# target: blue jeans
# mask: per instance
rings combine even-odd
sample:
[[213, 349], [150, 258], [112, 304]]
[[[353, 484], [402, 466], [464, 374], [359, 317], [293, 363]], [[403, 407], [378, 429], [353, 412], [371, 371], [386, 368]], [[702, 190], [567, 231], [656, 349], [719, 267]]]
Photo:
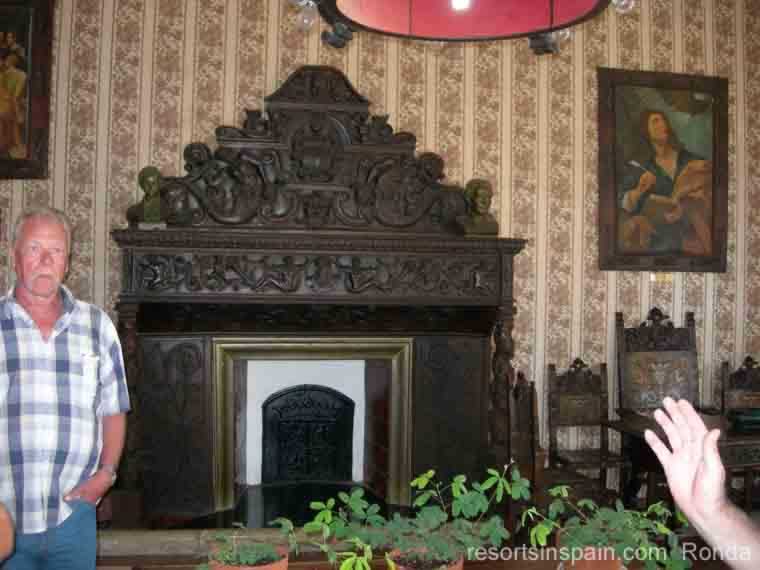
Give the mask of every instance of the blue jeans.
[[73, 513], [59, 526], [40, 533], [28, 534], [16, 534], [15, 552], [2, 566], [2, 570], [96, 570], [96, 516], [95, 505], [81, 500], [70, 502]]

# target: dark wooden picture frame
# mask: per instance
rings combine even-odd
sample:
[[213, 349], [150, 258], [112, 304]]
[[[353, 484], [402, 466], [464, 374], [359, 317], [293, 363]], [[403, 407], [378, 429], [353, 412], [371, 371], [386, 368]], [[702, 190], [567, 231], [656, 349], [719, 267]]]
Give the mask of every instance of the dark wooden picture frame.
[[728, 81], [724, 78], [668, 73], [598, 68], [599, 103], [599, 265], [602, 270], [725, 272], [727, 247], [728, 173]]
[[47, 178], [48, 172], [51, 75], [53, 26], [53, 0], [0, 0], [0, 179], [32, 179]]

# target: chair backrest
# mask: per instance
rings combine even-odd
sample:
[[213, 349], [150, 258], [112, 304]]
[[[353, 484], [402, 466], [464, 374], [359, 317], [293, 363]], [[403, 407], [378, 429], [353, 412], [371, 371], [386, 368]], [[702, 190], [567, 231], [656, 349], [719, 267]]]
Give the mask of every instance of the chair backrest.
[[548, 394], [549, 452], [551, 457], [558, 448], [558, 430], [563, 427], [599, 426], [601, 421], [607, 418], [608, 410], [608, 396], [606, 363], [601, 363], [599, 373], [594, 373], [582, 359], [576, 358], [565, 372], [557, 373], [556, 365], [550, 364], [548, 368]]
[[723, 361], [721, 369], [722, 386], [721, 393], [721, 412], [725, 413], [730, 410], [740, 408], [760, 408], [760, 366], [751, 356], [747, 356], [740, 367], [731, 373], [729, 362]]
[[528, 478], [531, 482], [535, 482], [537, 473], [536, 458], [538, 447], [538, 421], [537, 417], [536, 392], [534, 383], [527, 380], [522, 372], [518, 372], [514, 384], [511, 388], [509, 395], [510, 447], [511, 457], [517, 464], [523, 477]]
[[695, 322], [693, 312], [687, 312], [685, 327], [675, 327], [666, 314], [656, 307], [649, 312], [648, 318], [637, 327], [625, 328], [622, 313], [616, 313], [616, 332], [620, 405], [622, 409], [641, 411], [652, 411], [661, 406], [663, 397], [684, 398], [698, 405], [699, 390]]

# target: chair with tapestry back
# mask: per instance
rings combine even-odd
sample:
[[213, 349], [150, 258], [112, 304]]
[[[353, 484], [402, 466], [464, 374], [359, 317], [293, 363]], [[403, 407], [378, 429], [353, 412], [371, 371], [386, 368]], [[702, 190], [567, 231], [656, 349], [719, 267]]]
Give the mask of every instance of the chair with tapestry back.
[[[734, 429], [746, 429], [751, 430], [760, 429], [760, 367], [754, 358], [747, 356], [738, 369], [732, 372], [729, 362], [723, 361], [721, 368], [721, 413], [733, 419]], [[730, 487], [731, 495], [739, 505], [748, 510], [752, 508], [752, 496], [760, 473], [760, 469], [747, 467], [736, 467], [728, 470], [726, 476], [727, 483]], [[735, 479], [743, 480], [743, 488], [740, 494], [735, 491], [732, 484]]]
[[[608, 488], [608, 469], [623, 466], [625, 462], [622, 456], [610, 449], [609, 428], [603, 426], [602, 422], [608, 419], [608, 392], [606, 363], [601, 363], [597, 371], [593, 371], [582, 359], [576, 358], [565, 371], [558, 373], [555, 364], [548, 365], [548, 384], [549, 464], [552, 469], [562, 468], [577, 471], [591, 471], [598, 473], [595, 488], [589, 492], [601, 502], [606, 502], [614, 495], [614, 491]], [[563, 439], [570, 436], [572, 427], [579, 437], [579, 441], [572, 450], [567, 443], [561, 445]]]
[[[616, 312], [616, 341], [617, 345], [619, 402], [618, 414], [639, 413], [650, 415], [660, 406], [667, 395], [675, 399], [686, 399], [699, 407], [699, 387], [695, 323], [693, 312], [686, 312], [684, 327], [676, 327], [667, 315], [656, 307], [650, 310], [646, 320], [635, 327], [625, 328], [622, 313]], [[661, 472], [646, 471], [646, 503], [651, 504], [657, 500], [660, 487], [668, 498], [669, 493]]]
[[622, 312], [616, 313], [616, 330], [620, 408], [624, 410], [651, 413], [662, 405], [663, 398], [667, 396], [686, 399], [699, 406], [699, 388], [695, 323], [693, 312], [686, 312], [684, 327], [675, 327], [669, 317], [656, 307], [650, 310], [646, 320], [636, 327], [625, 328]]

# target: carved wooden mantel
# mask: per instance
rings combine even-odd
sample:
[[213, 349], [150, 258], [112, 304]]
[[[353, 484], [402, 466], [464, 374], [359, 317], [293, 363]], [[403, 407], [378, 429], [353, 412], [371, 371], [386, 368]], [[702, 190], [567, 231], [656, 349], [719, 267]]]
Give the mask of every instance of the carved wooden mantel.
[[[145, 430], [161, 424], [140, 417], [140, 383], [154, 382], [145, 376], [140, 336], [156, 333], [186, 334], [335, 333], [430, 335], [450, 334], [493, 339], [488, 345], [490, 367], [478, 364], [476, 378], [459, 378], [462, 383], [483, 382], [484, 413], [474, 444], [487, 443], [491, 458], [508, 461], [506, 385], [512, 374], [512, 330], [515, 307], [512, 290], [513, 258], [524, 246], [524, 240], [459, 236], [453, 221], [468, 211], [461, 187], [442, 184], [443, 161], [434, 154], [414, 155], [414, 135], [393, 132], [385, 117], [370, 116], [369, 104], [337, 69], [307, 66], [296, 71], [267, 101], [265, 112], [249, 111], [244, 128], [218, 127], [218, 148], [213, 152], [203, 144], [190, 144], [185, 151], [187, 175], [162, 178], [161, 208], [167, 229], [138, 229], [139, 208], [131, 208], [130, 228], [111, 232], [123, 255], [122, 289], [117, 307], [129, 382], [136, 406], [124, 477], [129, 485], [142, 486], [139, 458], [144, 456]], [[199, 512], [209, 506], [200, 499], [197, 504], [187, 503], [187, 512]], [[209, 468], [201, 462], [193, 477]]]

